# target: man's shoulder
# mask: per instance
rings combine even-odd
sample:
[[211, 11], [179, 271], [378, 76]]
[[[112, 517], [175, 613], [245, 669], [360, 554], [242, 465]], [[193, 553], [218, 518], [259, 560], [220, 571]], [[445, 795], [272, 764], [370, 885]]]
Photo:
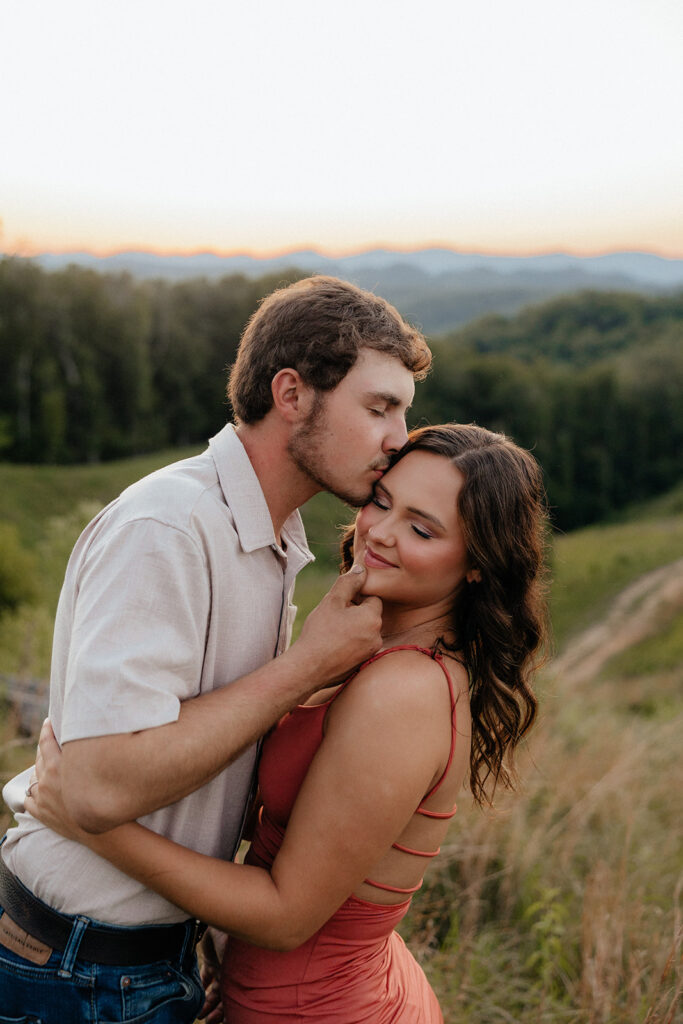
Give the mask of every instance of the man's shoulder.
[[225, 516], [228, 511], [219, 483], [213, 460], [208, 450], [200, 455], [166, 466], [143, 478], [128, 487], [109, 508], [109, 517], [112, 524], [122, 525], [138, 520], [152, 520], [166, 526], [193, 533], [204, 517], [215, 515]]

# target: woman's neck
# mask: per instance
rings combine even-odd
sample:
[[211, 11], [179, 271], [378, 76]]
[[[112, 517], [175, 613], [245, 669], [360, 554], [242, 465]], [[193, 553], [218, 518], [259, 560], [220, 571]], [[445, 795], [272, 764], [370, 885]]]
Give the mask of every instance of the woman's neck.
[[436, 616], [428, 610], [412, 609], [414, 610], [391, 614], [386, 609], [383, 616], [382, 633], [383, 645], [386, 647], [407, 644], [431, 648], [439, 638], [450, 632], [451, 628], [448, 616], [440, 615]]

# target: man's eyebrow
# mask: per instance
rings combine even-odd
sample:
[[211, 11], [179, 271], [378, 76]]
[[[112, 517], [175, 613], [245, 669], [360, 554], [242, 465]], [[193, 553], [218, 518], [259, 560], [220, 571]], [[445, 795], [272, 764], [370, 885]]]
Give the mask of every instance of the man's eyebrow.
[[[445, 531], [446, 529], [440, 519], [434, 515], [416, 507], [408, 506], [407, 511], [414, 515], [416, 515], [433, 523], [441, 529]], [[381, 479], [375, 485], [375, 491], [383, 491], [389, 499], [393, 500], [392, 494]]]
[[[392, 407], [397, 407], [402, 405], [402, 402], [396, 394], [389, 392], [383, 392], [376, 391], [372, 392], [368, 392], [368, 398], [374, 401], [381, 401]], [[412, 403], [406, 406], [406, 410], [412, 408]]]

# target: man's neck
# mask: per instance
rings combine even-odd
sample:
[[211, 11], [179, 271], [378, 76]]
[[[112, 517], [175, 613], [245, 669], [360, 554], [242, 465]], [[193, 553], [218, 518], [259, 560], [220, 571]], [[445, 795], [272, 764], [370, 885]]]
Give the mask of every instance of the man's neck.
[[283, 424], [270, 417], [252, 425], [240, 424], [236, 427], [236, 432], [247, 453], [260, 484], [269, 510], [276, 539], [280, 541], [282, 527], [289, 516], [321, 489], [292, 461], [287, 448], [288, 440], [287, 431]]

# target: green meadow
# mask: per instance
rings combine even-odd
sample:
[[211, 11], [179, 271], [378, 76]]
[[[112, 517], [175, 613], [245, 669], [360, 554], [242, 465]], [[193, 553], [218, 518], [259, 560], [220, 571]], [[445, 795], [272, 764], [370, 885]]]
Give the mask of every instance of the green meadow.
[[[683, 726], [683, 561], [683, 486], [654, 501], [628, 510], [613, 521], [551, 538], [553, 651], [538, 683], [541, 717], [518, 761], [520, 784], [515, 794], [497, 792], [494, 810], [474, 809], [465, 791], [441, 856], [431, 867], [402, 931], [435, 986], [448, 1024], [637, 1024], [672, 1024], [680, 1018], [683, 782], [680, 755]], [[73, 542], [91, 515], [131, 481], [172, 460], [192, 453], [196, 448], [101, 465], [68, 467], [0, 465], [0, 576], [7, 599], [0, 617], [0, 678], [47, 680], [52, 622], [62, 574]], [[303, 509], [316, 561], [302, 576], [296, 595], [302, 618], [336, 575], [336, 527], [351, 518], [347, 508], [327, 496], [318, 496]], [[4, 780], [31, 761], [36, 737], [21, 735], [10, 703], [5, 699], [0, 716], [0, 771]]]

